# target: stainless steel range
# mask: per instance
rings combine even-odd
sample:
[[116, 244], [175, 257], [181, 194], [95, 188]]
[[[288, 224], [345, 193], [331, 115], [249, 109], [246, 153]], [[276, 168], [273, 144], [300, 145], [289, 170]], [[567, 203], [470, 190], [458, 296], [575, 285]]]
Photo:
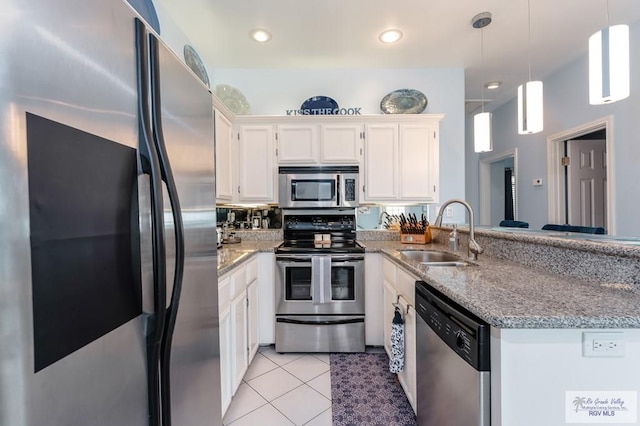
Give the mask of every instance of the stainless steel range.
[[356, 229], [355, 209], [324, 209], [320, 210], [284, 210], [283, 217], [284, 242], [276, 251], [277, 272], [276, 293], [276, 352], [362, 352], [365, 348], [364, 309], [364, 248], [355, 241]]

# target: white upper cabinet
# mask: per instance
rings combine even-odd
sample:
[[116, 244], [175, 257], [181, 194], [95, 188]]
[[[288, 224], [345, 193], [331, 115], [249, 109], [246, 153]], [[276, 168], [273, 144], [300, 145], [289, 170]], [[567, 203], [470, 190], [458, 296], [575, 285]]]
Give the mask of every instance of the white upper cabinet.
[[418, 115], [415, 121], [404, 120], [403, 122], [368, 123], [365, 130], [363, 195], [362, 199], [366, 202], [434, 202], [438, 202], [439, 168], [439, 157], [438, 138], [439, 124], [437, 120], [427, 118], [423, 119]]
[[222, 203], [233, 201], [233, 165], [235, 159], [232, 150], [232, 123], [218, 110], [214, 110], [215, 124], [215, 145], [216, 187], [216, 202]]
[[438, 128], [437, 123], [401, 123], [399, 129], [399, 166], [400, 192], [399, 197], [403, 200], [412, 200], [437, 202], [436, 194], [438, 181], [438, 142], [437, 138]]
[[324, 123], [318, 124], [308, 123], [300, 124], [278, 124], [276, 128], [277, 152], [278, 165], [309, 165], [316, 166], [329, 164], [360, 165], [362, 154], [362, 137], [363, 125], [359, 123]]
[[318, 125], [312, 124], [283, 124], [276, 127], [277, 150], [278, 164], [312, 164], [316, 163], [319, 155], [319, 138]]
[[365, 204], [394, 203], [438, 203], [439, 185], [439, 122], [444, 115], [438, 114], [386, 114], [361, 116], [242, 116], [233, 118], [233, 132], [230, 137], [230, 146], [226, 146], [229, 122], [222, 117], [216, 121], [217, 189], [217, 201], [221, 203], [244, 203], [277, 204], [278, 166], [322, 166], [341, 165], [360, 166], [360, 201]]
[[273, 131], [273, 125], [252, 125], [244, 124], [239, 126], [238, 133], [239, 158], [238, 200], [242, 202], [251, 202], [272, 203], [277, 202], [275, 191], [277, 172], [274, 164]]
[[363, 151], [362, 139], [363, 139], [363, 124], [347, 123], [349, 124], [321, 124], [320, 152], [320, 163], [325, 164], [337, 164], [360, 165]]
[[366, 126], [365, 135], [364, 194], [364, 199], [368, 201], [375, 201], [396, 200], [398, 197], [398, 124], [392, 123], [368, 123]]

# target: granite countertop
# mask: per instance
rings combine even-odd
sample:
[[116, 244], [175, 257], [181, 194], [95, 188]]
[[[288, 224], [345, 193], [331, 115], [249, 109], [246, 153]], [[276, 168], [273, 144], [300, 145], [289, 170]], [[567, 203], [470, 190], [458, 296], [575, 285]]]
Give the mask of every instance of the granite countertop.
[[[640, 294], [628, 285], [600, 284], [576, 278], [559, 275], [540, 268], [533, 268], [516, 263], [483, 255], [471, 266], [461, 267], [427, 267], [402, 255], [398, 250], [413, 249], [444, 249], [443, 245], [430, 245], [422, 246], [402, 244], [397, 241], [363, 241], [367, 252], [379, 252], [486, 321], [491, 325], [500, 328], [640, 328]], [[457, 255], [466, 258], [466, 246]]]
[[217, 270], [219, 278], [221, 276], [259, 252], [274, 252], [274, 249], [282, 242], [279, 240], [244, 240], [240, 243], [234, 244], [225, 244], [217, 251], [218, 259]]
[[[427, 267], [402, 255], [399, 250], [411, 250], [430, 249], [447, 251], [445, 245], [439, 244], [419, 245], [403, 244], [397, 241], [367, 239], [358, 241], [365, 246], [367, 253], [380, 253], [435, 288], [495, 327], [502, 328], [523, 328], [538, 329], [561, 328], [640, 328], [640, 293], [636, 287], [623, 283], [598, 283], [576, 277], [561, 275], [548, 268], [533, 267], [483, 254], [469, 267]], [[238, 244], [225, 244], [218, 252], [218, 276], [221, 276], [259, 252], [273, 252], [282, 240], [244, 240]], [[461, 252], [455, 253], [462, 258], [466, 258], [466, 246], [461, 243]]]

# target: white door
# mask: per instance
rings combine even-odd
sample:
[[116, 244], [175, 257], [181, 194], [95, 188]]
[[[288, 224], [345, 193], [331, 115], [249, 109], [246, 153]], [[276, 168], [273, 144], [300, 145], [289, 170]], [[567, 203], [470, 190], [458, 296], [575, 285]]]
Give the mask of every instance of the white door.
[[604, 227], [607, 222], [606, 213], [606, 140], [568, 140], [567, 145], [567, 150], [570, 161], [567, 176], [568, 181], [567, 190], [567, 210], [570, 224], [576, 226]]

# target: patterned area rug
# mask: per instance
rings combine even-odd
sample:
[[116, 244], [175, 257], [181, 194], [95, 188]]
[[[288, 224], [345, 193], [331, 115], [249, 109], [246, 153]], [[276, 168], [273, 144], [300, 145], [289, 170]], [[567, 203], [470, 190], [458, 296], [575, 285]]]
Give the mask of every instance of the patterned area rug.
[[389, 360], [386, 353], [340, 353], [330, 355], [330, 367], [332, 400], [333, 426], [361, 426], [376, 425], [413, 426], [417, 424], [414, 413], [395, 374], [389, 373]]

